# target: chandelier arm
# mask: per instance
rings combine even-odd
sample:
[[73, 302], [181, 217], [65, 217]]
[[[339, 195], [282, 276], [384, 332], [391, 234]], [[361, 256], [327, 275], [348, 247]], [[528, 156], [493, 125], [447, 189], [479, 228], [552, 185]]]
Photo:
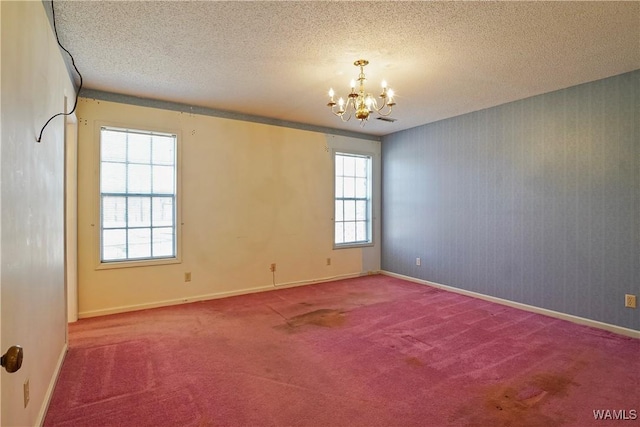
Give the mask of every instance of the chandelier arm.
[[[385, 117], [390, 115], [392, 111], [393, 107], [393, 105], [389, 105], [387, 102], [387, 97], [380, 97], [383, 101], [382, 105], [378, 108], [376, 107], [375, 109], [378, 114]], [[383, 111], [386, 106], [388, 110], [385, 114]]]
[[344, 108], [342, 112], [338, 111], [337, 113], [335, 110], [335, 104], [333, 105], [331, 105], [331, 112], [342, 119], [342, 117], [347, 110], [348, 108], [348, 103], [342, 108]]
[[350, 112], [347, 118], [348, 119], [344, 119], [344, 113], [342, 114], [337, 114], [339, 118], [343, 121], [341, 122], [345, 122], [345, 123], [349, 121], [352, 115], [352, 113]]
[[344, 112], [342, 113], [337, 112], [333, 111], [332, 112], [333, 114], [338, 117], [344, 122], [345, 122], [349, 121], [351, 117], [351, 113], [349, 113], [346, 119], [344, 118], [345, 114]]
[[385, 113], [381, 113], [383, 112], [377, 110], [377, 113], [382, 116], [384, 117], [389, 116], [392, 112], [392, 107], [389, 107], [389, 108], [388, 112]]
[[[381, 106], [378, 109], [376, 99], [372, 97], [372, 98], [374, 102], [373, 107], [376, 112], [381, 115], [385, 115], [384, 114], [380, 112], [387, 106], [387, 98], [385, 97], [381, 97], [382, 101], [383, 101]], [[389, 114], [388, 112], [387, 115]]]
[[[343, 106], [344, 110], [341, 112], [337, 111], [339, 112], [334, 111], [335, 105], [331, 107], [331, 110], [334, 115], [338, 117], [344, 122], [346, 122], [350, 120], [352, 114], [350, 110], [349, 109], [349, 101]], [[344, 118], [345, 114], [349, 111], [349, 113], [346, 119]]]
[[347, 118], [346, 121], [342, 115], [341, 118], [344, 123], [345, 122], [349, 121], [352, 116], [353, 112], [357, 110], [356, 101], [356, 99], [352, 97], [348, 97], [344, 109], [344, 113], [348, 112], [349, 113]]

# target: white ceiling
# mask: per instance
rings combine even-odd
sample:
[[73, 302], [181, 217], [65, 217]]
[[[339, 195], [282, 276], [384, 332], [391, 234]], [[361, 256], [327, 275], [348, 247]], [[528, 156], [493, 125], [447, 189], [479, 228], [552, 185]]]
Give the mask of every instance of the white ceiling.
[[[61, 43], [73, 54], [87, 88], [312, 125], [380, 135], [625, 72], [640, 69], [640, 2], [353, 2], [151, 1], [67, 1], [54, 3]], [[362, 129], [354, 119], [344, 124], [325, 107], [330, 86], [343, 97], [347, 93], [350, 80], [358, 76], [353, 62], [360, 57], [371, 61], [365, 70], [371, 92], [377, 93], [383, 78], [396, 91], [398, 104], [391, 115], [398, 121], [389, 123], [371, 119]]]

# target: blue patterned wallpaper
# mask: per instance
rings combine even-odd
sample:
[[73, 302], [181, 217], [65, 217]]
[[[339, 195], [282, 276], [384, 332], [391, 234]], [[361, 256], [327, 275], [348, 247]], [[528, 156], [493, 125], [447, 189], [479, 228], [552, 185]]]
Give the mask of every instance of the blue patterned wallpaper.
[[[392, 134], [383, 138], [382, 255], [383, 270], [620, 326], [640, 330], [640, 309], [624, 308], [624, 293], [640, 295], [640, 70], [498, 106]], [[415, 266], [417, 257], [421, 257], [421, 266]]]

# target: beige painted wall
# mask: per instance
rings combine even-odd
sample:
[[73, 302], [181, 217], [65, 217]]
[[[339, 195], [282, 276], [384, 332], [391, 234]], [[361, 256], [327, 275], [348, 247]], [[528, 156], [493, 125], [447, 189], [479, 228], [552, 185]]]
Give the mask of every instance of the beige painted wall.
[[[273, 284], [284, 286], [362, 274], [380, 269], [379, 240], [373, 247], [333, 250], [333, 173], [332, 152], [334, 148], [346, 148], [373, 153], [375, 173], [379, 178], [380, 162], [380, 142], [327, 135], [322, 133], [145, 107], [81, 98], [78, 113], [79, 166], [78, 243], [79, 316], [85, 317], [274, 288]], [[179, 136], [181, 223], [181, 264], [111, 269], [98, 269], [98, 131], [100, 123], [131, 128], [178, 132]], [[379, 215], [379, 179], [374, 186], [375, 214]], [[185, 272], [192, 272], [192, 282], [184, 283]], [[270, 263], [278, 264], [274, 277], [269, 270]], [[376, 239], [380, 235], [376, 220]]]
[[[0, 2], [1, 14], [1, 164], [1, 239], [0, 292], [1, 348], [3, 353], [10, 345], [19, 344], [25, 349], [22, 369], [14, 374], [1, 372], [2, 412], [0, 422], [2, 426], [32, 426], [40, 423], [66, 347], [66, 307], [64, 297], [64, 198], [63, 194], [64, 164], [64, 118], [59, 117], [53, 120], [44, 132], [41, 144], [35, 140], [46, 120], [54, 114], [63, 111], [65, 94], [70, 100], [76, 97], [42, 2]], [[23, 408], [23, 384], [28, 378], [30, 383], [30, 403]]]

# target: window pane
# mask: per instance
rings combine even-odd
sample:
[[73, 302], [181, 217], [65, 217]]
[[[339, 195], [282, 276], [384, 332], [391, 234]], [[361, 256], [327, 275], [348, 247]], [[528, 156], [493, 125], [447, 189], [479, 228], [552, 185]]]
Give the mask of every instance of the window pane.
[[118, 197], [102, 196], [102, 228], [122, 228], [126, 226], [126, 197]]
[[126, 250], [126, 230], [117, 229], [115, 230], [103, 230], [102, 237], [102, 260], [105, 261], [121, 260], [126, 259], [127, 255]]
[[152, 149], [152, 164], [173, 165], [175, 162], [175, 138], [172, 136], [160, 136], [157, 135], [153, 136]]
[[367, 187], [367, 182], [366, 178], [356, 178], [355, 181], [355, 197], [360, 198], [366, 199], [368, 194]]
[[128, 234], [128, 254], [130, 259], [135, 258], [150, 258], [151, 254], [151, 232], [150, 228], [146, 228], [142, 229], [129, 229]]
[[151, 135], [134, 133], [128, 133], [128, 161], [134, 163], [141, 163], [150, 164], [151, 158]]
[[101, 157], [102, 161], [126, 162], [126, 133], [123, 132], [111, 131], [103, 129], [101, 132]]
[[151, 226], [151, 202], [150, 197], [128, 197], [128, 210], [127, 208], [128, 215], [128, 227], [147, 227]]
[[355, 174], [355, 158], [351, 156], [344, 156], [344, 176], [354, 176]]
[[347, 242], [352, 242], [356, 241], [356, 237], [355, 222], [345, 222], [344, 225], [344, 241]]
[[336, 183], [335, 196], [336, 198], [340, 198], [344, 197], [343, 190], [344, 183], [343, 182], [343, 178], [339, 177], [336, 177], [335, 182]]
[[347, 221], [352, 221], [356, 219], [356, 211], [355, 213], [356, 208], [355, 201], [351, 200], [345, 200], [344, 203], [344, 220]]
[[103, 162], [101, 165], [101, 193], [126, 193], [126, 165], [121, 163], [115, 163]]
[[128, 167], [128, 193], [151, 193], [151, 166], [147, 165], [129, 164]]
[[172, 228], [152, 228], [153, 238], [153, 257], [169, 257], [174, 255], [174, 244], [173, 237], [174, 233]]
[[355, 204], [356, 204], [355, 209], [356, 213], [355, 214], [355, 219], [357, 220], [361, 220], [366, 221], [367, 217], [367, 202], [365, 201], [356, 201]]
[[343, 224], [344, 223], [340, 222], [335, 224], [335, 243], [337, 244], [344, 243], [343, 228]]
[[356, 222], [356, 237], [357, 241], [367, 241], [368, 236], [367, 235], [367, 231], [366, 222], [364, 221], [360, 221]]
[[355, 159], [356, 164], [355, 171], [355, 176], [360, 177], [366, 177], [368, 172], [368, 166], [369, 158], [363, 157], [359, 157]]
[[153, 193], [173, 194], [174, 190], [174, 166], [152, 166], [153, 181]]
[[344, 195], [343, 197], [347, 198], [351, 198], [355, 197], [355, 178], [345, 177], [344, 179], [343, 177], [344, 183]]
[[343, 160], [343, 156], [339, 155], [335, 155], [335, 163], [336, 161], [335, 168], [335, 172], [336, 176], [342, 176], [344, 168], [343, 167], [344, 162]]
[[153, 227], [162, 226], [173, 226], [174, 218], [174, 208], [173, 204], [174, 200], [172, 197], [153, 197]]
[[335, 206], [335, 221], [343, 221], [343, 201], [337, 200], [336, 199]]

